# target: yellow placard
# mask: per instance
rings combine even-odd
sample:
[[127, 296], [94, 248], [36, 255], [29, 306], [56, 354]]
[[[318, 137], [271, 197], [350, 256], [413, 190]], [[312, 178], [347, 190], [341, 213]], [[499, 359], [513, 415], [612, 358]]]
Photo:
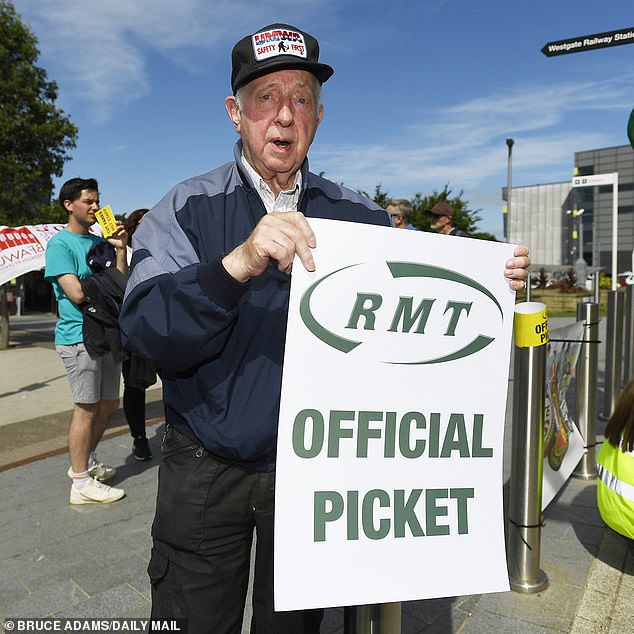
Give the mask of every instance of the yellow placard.
[[514, 326], [514, 339], [516, 347], [535, 347], [549, 343], [548, 319], [546, 305], [539, 302], [522, 302], [515, 305]]
[[117, 222], [109, 205], [106, 205], [94, 213], [102, 230], [103, 236], [107, 238], [117, 232]]

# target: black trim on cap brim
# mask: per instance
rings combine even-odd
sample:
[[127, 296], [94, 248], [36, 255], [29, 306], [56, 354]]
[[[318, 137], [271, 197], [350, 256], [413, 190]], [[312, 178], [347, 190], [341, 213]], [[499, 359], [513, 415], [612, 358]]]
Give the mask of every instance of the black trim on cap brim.
[[256, 69], [241, 78], [239, 82], [233, 88], [234, 96], [238, 89], [257, 78], [276, 71], [288, 69], [291, 70], [304, 70], [314, 75], [322, 85], [334, 74], [334, 69], [328, 65], [316, 62], [298, 61], [290, 60], [281, 60], [278, 58], [268, 63], [264, 62]]

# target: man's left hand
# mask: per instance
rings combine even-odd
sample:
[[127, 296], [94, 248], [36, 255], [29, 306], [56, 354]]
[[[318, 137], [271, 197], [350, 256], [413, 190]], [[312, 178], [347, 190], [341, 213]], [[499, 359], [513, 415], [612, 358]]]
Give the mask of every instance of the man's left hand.
[[528, 276], [528, 267], [530, 263], [528, 246], [523, 245], [518, 245], [514, 251], [514, 257], [506, 261], [504, 274], [510, 281], [509, 286], [514, 290], [518, 291], [523, 289], [525, 285], [525, 281]]

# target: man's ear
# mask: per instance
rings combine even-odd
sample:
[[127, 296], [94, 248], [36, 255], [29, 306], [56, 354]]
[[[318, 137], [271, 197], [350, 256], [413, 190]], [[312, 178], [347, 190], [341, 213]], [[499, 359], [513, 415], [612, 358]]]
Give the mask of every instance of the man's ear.
[[67, 199], [63, 201], [63, 205], [66, 211], [70, 214], [72, 213], [72, 201]]
[[240, 132], [239, 125], [240, 127], [240, 118], [241, 120], [240, 111], [235, 96], [228, 96], [225, 100], [225, 107], [228, 115], [235, 127], [237, 132]]

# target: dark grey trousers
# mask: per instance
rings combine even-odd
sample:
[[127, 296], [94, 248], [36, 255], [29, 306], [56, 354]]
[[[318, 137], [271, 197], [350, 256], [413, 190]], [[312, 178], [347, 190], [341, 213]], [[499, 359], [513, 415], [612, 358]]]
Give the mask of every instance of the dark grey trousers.
[[[163, 442], [156, 513], [152, 529], [154, 544], [148, 571], [152, 587], [152, 618], [188, 618], [188, 634], [240, 634], [249, 578], [251, 545], [255, 529], [257, 535], [251, 634], [318, 634], [324, 610], [277, 612], [273, 611], [273, 533], [275, 473], [251, 472], [217, 460], [172, 427], [168, 427]], [[288, 557], [301, 557], [301, 553], [288, 552]]]

